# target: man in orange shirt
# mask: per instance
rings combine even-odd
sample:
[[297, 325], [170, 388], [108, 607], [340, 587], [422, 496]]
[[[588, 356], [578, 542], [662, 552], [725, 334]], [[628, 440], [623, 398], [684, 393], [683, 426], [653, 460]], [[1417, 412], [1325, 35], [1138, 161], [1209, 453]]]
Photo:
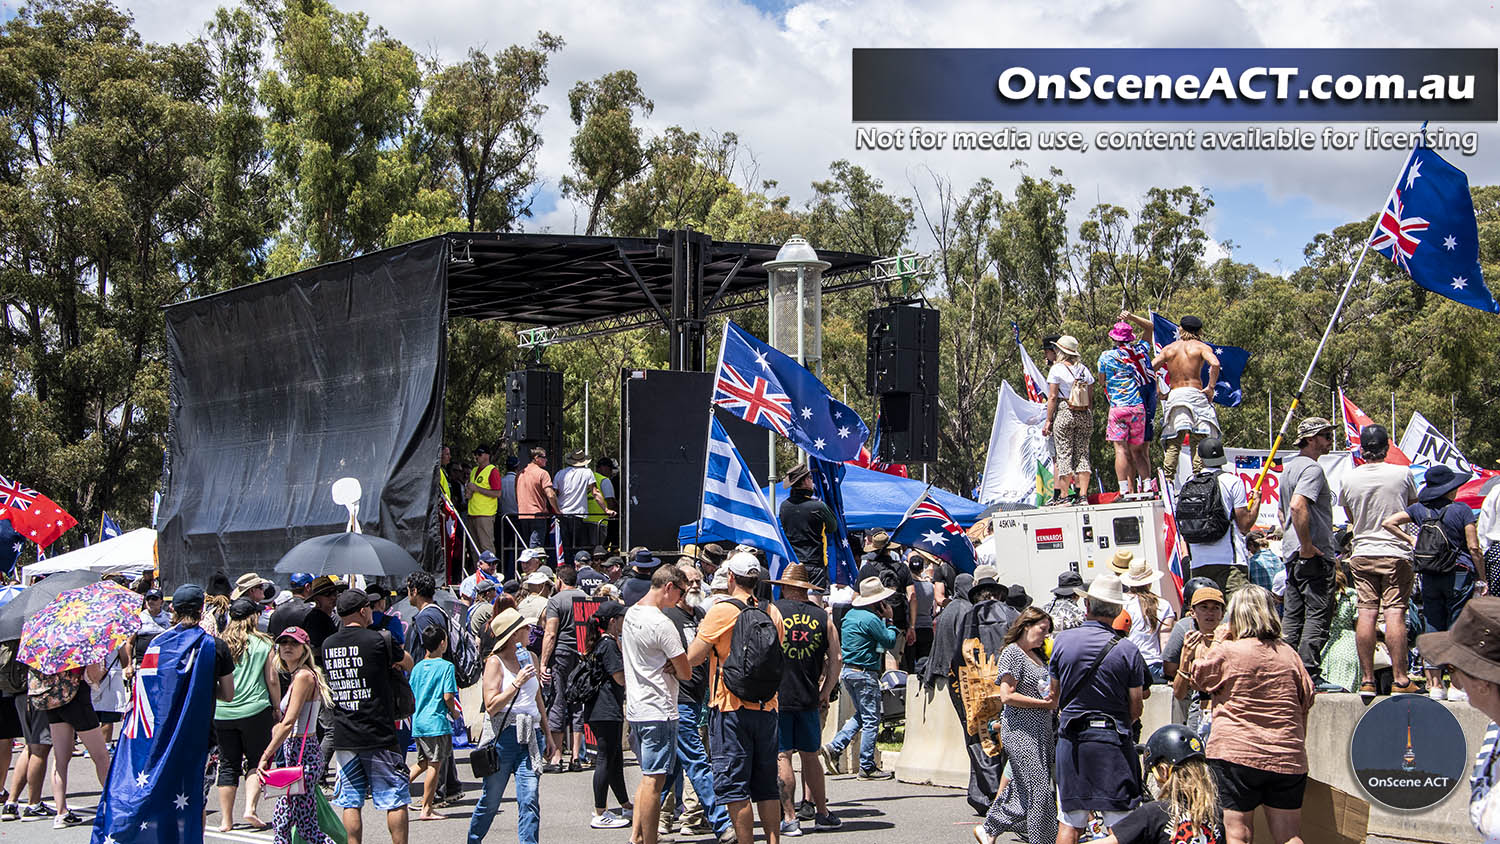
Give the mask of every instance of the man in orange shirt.
[[529, 547], [550, 547], [548, 536], [553, 515], [560, 512], [557, 503], [557, 494], [550, 474], [546, 471], [547, 457], [546, 448], [532, 447], [529, 452], [530, 460], [517, 478], [516, 491], [519, 518], [522, 533]]
[[781, 812], [777, 758], [778, 703], [774, 692], [763, 702], [744, 701], [726, 686], [721, 670], [731, 651], [733, 632], [741, 613], [756, 608], [765, 612], [772, 621], [779, 641], [784, 635], [781, 616], [773, 604], [758, 605], [754, 596], [760, 579], [761, 565], [753, 554], [741, 551], [730, 557], [724, 567], [729, 574], [730, 596], [715, 603], [699, 625], [697, 636], [688, 648], [688, 662], [694, 666], [710, 658], [710, 710], [708, 731], [716, 797], [727, 806], [738, 844], [754, 844], [754, 815], [750, 802], [755, 803], [767, 844], [779, 844]]

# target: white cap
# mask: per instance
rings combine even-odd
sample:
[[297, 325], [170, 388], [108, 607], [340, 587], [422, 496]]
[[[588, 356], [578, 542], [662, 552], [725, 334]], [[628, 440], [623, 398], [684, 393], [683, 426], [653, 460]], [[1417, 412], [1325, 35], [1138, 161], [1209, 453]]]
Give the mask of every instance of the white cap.
[[525, 581], [525, 585], [545, 585], [552, 583], [552, 578], [548, 573], [538, 570], [528, 575]]
[[528, 548], [520, 552], [518, 558], [518, 562], [525, 562], [539, 558], [544, 558], [546, 555], [544, 550], [540, 548]]
[[715, 572], [710, 585], [710, 592], [727, 592], [729, 589], [729, 573], [727, 567], [721, 567]]
[[476, 581], [474, 577], [466, 577], [461, 582], [459, 588], [460, 594], [463, 598], [467, 598], [471, 599], [475, 597], [476, 593]]
[[732, 575], [743, 577], [760, 577], [761, 567], [759, 561], [754, 554], [747, 551], [738, 551], [729, 557], [724, 567]]

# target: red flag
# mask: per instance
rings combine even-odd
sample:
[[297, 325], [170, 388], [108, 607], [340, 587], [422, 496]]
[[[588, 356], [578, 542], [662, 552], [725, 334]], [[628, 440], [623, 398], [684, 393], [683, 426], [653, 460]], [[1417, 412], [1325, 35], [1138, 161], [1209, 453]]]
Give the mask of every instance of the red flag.
[[9, 508], [11, 524], [23, 538], [36, 544], [39, 549], [49, 546], [68, 530], [77, 525], [77, 520], [49, 498], [17, 481], [0, 476], [0, 507]]
[[[1342, 388], [1339, 393], [1346, 439], [1349, 443], [1356, 466], [1364, 462], [1358, 446], [1361, 431], [1365, 427], [1376, 423], [1343, 394]], [[1385, 462], [1397, 465], [1410, 465], [1410, 459], [1392, 442], [1385, 458]]]
[[878, 462], [874, 460], [873, 456], [867, 447], [862, 445], [858, 456], [846, 462], [847, 464], [905, 478], [909, 477], [908, 470], [905, 464], [898, 464]]
[[461, 550], [462, 545], [458, 538], [458, 523], [459, 517], [451, 502], [446, 496], [439, 496], [442, 510], [444, 555], [451, 567]]

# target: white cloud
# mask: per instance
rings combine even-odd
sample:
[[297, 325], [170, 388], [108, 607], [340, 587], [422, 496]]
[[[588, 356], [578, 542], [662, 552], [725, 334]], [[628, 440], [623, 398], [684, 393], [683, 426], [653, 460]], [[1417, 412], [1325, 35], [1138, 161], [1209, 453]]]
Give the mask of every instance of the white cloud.
[[[1148, 186], [1200, 185], [1217, 192], [1252, 186], [1305, 215], [1358, 218], [1376, 211], [1402, 158], [1399, 152], [1121, 152], [1053, 153], [856, 151], [850, 113], [850, 50], [855, 47], [1254, 47], [1491, 46], [1500, 40], [1496, 19], [1459, 0], [1423, 4], [1420, 13], [1400, 2], [1288, 2], [1284, 0], [1184, 3], [1177, 0], [1140, 0], [979, 3], [956, 0], [808, 0], [773, 16], [733, 0], [687, 0], [683, 2], [570, 0], [381, 2], [340, 3], [343, 9], [357, 8], [416, 50], [455, 58], [474, 45], [493, 50], [530, 41], [541, 28], [564, 37], [567, 44], [550, 64], [540, 168], [552, 186], [567, 172], [568, 144], [573, 128], [567, 116], [566, 93], [574, 83], [620, 68], [634, 69], [657, 108], [647, 125], [656, 132], [674, 123], [695, 130], [735, 131], [757, 160], [761, 178], [773, 178], [800, 203], [833, 159], [847, 158], [875, 172], [890, 188], [907, 193], [925, 165], [947, 176], [961, 189], [984, 175], [1007, 188], [1015, 182], [1010, 160], [1025, 157], [1033, 174], [1058, 165], [1078, 190], [1072, 216], [1078, 220], [1097, 199], [1133, 208]], [[155, 41], [193, 37], [213, 11], [210, 3], [153, 1], [131, 4], [143, 35]], [[1480, 132], [1481, 153], [1473, 158], [1450, 155], [1476, 185], [1500, 181], [1500, 166], [1483, 151], [1500, 140], [1494, 123], [1453, 126]], [[1211, 235], [1244, 245], [1262, 236], [1254, 222], [1218, 214]], [[534, 225], [564, 232], [575, 229], [575, 210], [565, 202]], [[1091, 137], [1099, 125], [1073, 124]]]

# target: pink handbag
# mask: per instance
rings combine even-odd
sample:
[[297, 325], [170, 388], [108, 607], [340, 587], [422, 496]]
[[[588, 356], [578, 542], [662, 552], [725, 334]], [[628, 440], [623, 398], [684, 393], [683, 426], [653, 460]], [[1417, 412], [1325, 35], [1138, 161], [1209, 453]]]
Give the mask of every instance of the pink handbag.
[[269, 797], [292, 796], [306, 794], [305, 773], [303, 766], [303, 758], [308, 734], [304, 732], [297, 765], [264, 770], [260, 775], [265, 795]]

